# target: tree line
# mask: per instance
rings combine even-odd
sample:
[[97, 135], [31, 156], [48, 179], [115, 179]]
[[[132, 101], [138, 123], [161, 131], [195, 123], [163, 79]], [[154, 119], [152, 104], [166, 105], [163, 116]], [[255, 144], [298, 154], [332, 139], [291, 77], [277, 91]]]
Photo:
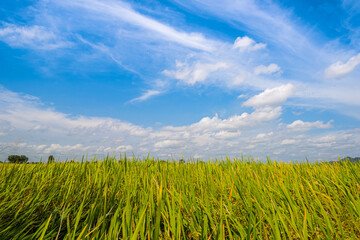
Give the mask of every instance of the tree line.
[[[28, 157], [24, 155], [9, 155], [7, 159], [8, 162], [11, 163], [27, 163], [28, 161]], [[48, 158], [47, 164], [48, 163], [53, 163], [54, 161], [54, 156], [52, 155], [51, 154]]]

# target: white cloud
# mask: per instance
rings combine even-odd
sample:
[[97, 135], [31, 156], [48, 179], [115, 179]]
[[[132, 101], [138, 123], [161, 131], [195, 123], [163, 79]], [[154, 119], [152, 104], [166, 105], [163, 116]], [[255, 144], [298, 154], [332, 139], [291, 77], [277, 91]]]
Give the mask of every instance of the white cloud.
[[231, 139], [241, 136], [241, 131], [237, 131], [233, 132], [227, 131], [221, 130], [223, 131], [220, 131], [214, 134], [215, 137], [221, 139]]
[[[96, 44], [90, 42], [95, 38], [89, 37], [89, 41], [83, 41], [77, 42], [92, 46], [95, 51], [104, 53], [126, 70], [136, 74], [149, 86], [156, 90], [166, 91], [170, 88], [183, 86], [162, 75], [155, 75], [162, 72], [188, 85], [194, 85], [198, 83], [234, 90], [245, 89], [256, 90], [274, 87], [279, 84], [279, 73], [284, 71], [296, 86], [305, 86], [302, 96], [298, 93], [297, 97], [308, 98], [314, 97], [344, 103], [357, 103], [358, 94], [349, 94], [345, 97], [338, 97], [338, 94], [330, 94], [329, 85], [317, 84], [316, 74], [333, 56], [332, 51], [325, 51], [310, 42], [311, 38], [302, 31], [297, 25], [292, 23], [289, 13], [280, 9], [274, 4], [270, 4], [279, 15], [266, 8], [261, 8], [251, 0], [242, 3], [225, 0], [222, 4], [227, 13], [224, 19], [236, 24], [243, 21], [250, 30], [256, 41], [269, 44], [269, 49], [265, 51], [247, 51], [243, 49], [260, 49], [262, 45], [256, 42], [248, 36], [243, 36], [235, 40], [236, 43], [217, 40], [217, 36], [204, 35], [202, 40], [196, 41], [200, 48], [195, 47], [187, 41], [191, 35], [191, 31], [198, 31], [190, 26], [184, 26], [184, 21], [171, 21], [176, 18], [165, 11], [159, 15], [161, 20], [145, 12], [149, 12], [145, 5], [142, 12], [123, 2], [91, 0], [46, 1], [46, 6], [59, 11], [51, 11], [52, 16], [44, 13], [46, 19], [52, 24], [47, 27], [55, 32], [63, 30], [63, 26], [67, 26], [66, 31], [81, 33], [85, 36], [96, 36]], [[218, 11], [219, 2], [209, 1], [186, 2], [185, 5], [205, 5], [204, 10], [208, 7], [212, 10]], [[153, 87], [153, 79], [147, 77], [148, 73], [166, 83], [166, 87]], [[263, 64], [277, 62], [282, 68], [274, 75], [264, 73], [276, 70], [271, 65]], [[71, 13], [75, 19], [71, 21], [64, 19], [59, 20], [64, 13]], [[217, 66], [206, 66], [206, 64], [216, 65], [224, 62], [228, 66], [212, 71]], [[187, 64], [181, 66], [172, 66], [176, 58]], [[353, 82], [347, 86], [341, 86], [345, 91], [355, 89]], [[161, 25], [147, 26], [148, 18]], [[269, 68], [260, 70], [254, 72], [254, 67], [263, 66]], [[188, 61], [188, 55], [193, 55], [192, 60]], [[288, 82], [288, 79], [280, 79], [281, 82]], [[318, 59], [311, 63], [307, 59]], [[251, 13], [243, 9], [253, 9]], [[143, 54], [142, 49], [146, 49], [147, 54]], [[307, 94], [312, 90], [317, 94]], [[140, 62], [152, 63], [139, 65]], [[215, 14], [224, 14], [222, 10]], [[42, 13], [37, 19], [43, 18]], [[87, 19], [86, 24], [82, 19]], [[240, 47], [243, 51], [239, 54]], [[171, 34], [174, 30], [177, 34]], [[195, 66], [199, 68], [196, 72]], [[103, 28], [104, 24], [108, 27]]]
[[263, 92], [249, 99], [245, 102], [242, 104], [245, 106], [257, 107], [268, 106], [277, 106], [286, 101], [289, 97], [293, 95], [295, 88], [292, 84], [288, 84], [279, 86], [280, 87], [270, 88], [272, 89], [267, 89]]
[[[275, 87], [278, 83], [278, 79], [268, 74], [276, 69], [264, 63], [277, 62], [290, 78], [296, 78], [299, 82], [304, 81], [305, 89], [300, 97], [305, 98], [314, 97], [349, 104], [355, 104], [360, 103], [358, 94], [349, 94], [342, 96], [333, 93], [339, 86], [330, 91], [331, 86], [322, 84], [315, 86], [317, 80], [307, 76], [315, 76], [314, 70], [324, 69], [324, 62], [332, 58], [317, 46], [312, 44], [309, 32], [297, 25], [295, 21], [291, 21], [291, 14], [273, 3], [269, 3], [268, 8], [260, 8], [253, 0], [235, 1], [224, 0], [220, 3], [215, 1], [190, 1], [182, 4], [196, 6], [191, 10], [212, 12], [211, 18], [221, 14], [221, 18], [232, 23], [235, 28], [241, 23], [245, 27], [244, 31], [251, 32], [251, 37], [243, 36], [228, 42], [217, 40], [217, 36], [193, 34], [194, 26], [184, 26], [183, 18], [179, 22], [173, 21], [175, 17], [165, 12], [152, 15], [150, 10], [143, 6], [142, 10], [138, 11], [129, 4], [119, 1], [80, 0], [42, 1], [34, 17], [34, 25], [49, 33], [66, 37], [66, 31], [73, 33], [78, 37], [80, 32], [84, 36], [89, 36], [89, 41], [81, 39], [76, 43], [91, 46], [94, 50], [108, 54], [112, 60], [116, 62], [124, 68], [136, 74], [143, 73], [153, 76], [165, 68], [170, 70], [163, 71], [184, 83], [191, 85], [198, 83], [214, 85], [234, 90], [245, 89], [256, 90]], [[186, 66], [173, 68], [169, 63], [177, 59], [185, 62], [190, 53], [196, 55], [191, 63]], [[341, 92], [357, 89], [358, 85], [355, 80], [347, 85], [341, 85]], [[180, 86], [161, 75], [168, 88]], [[225, 62], [228, 66], [212, 71], [217, 66], [206, 66], [206, 64], [216, 64]], [[244, 51], [262, 48], [266, 45], [257, 42], [267, 43], [269, 47], [267, 51]], [[140, 76], [149, 87], [153, 80]], [[282, 55], [281, 52], [296, 55], [296, 59]], [[141, 100], [149, 94], [147, 93], [132, 100]], [[150, 64], [137, 64], [145, 58]], [[301, 71], [304, 75], [294, 74], [293, 70]], [[166, 88], [151, 87], [156, 90], [160, 89], [166, 92]], [[195, 71], [196, 62], [200, 64], [199, 69]], [[303, 64], [304, 59], [311, 68]], [[143, 54], [142, 50], [146, 48], [147, 54]], [[62, 18], [64, 14], [72, 18]], [[44, 45], [38, 44], [33, 47], [40, 47]], [[263, 69], [254, 70], [262, 65]], [[96, 44], [90, 42], [96, 38]], [[239, 49], [245, 50], [239, 55]], [[280, 82], [288, 82], [285, 78]], [[42, 24], [38, 19], [44, 19]], [[308, 59], [317, 59], [309, 62]], [[316, 94], [307, 94], [312, 91]], [[346, 112], [359, 112], [355, 110]], [[279, 59], [284, 59], [281, 63]]]
[[[297, 121], [289, 126], [279, 125], [282, 106], [256, 106], [252, 112], [246, 112], [223, 119], [216, 115], [212, 117], [205, 117], [193, 124], [175, 127], [171, 126], [165, 126], [158, 129], [146, 128], [111, 118], [96, 118], [81, 116], [74, 117], [45, 107], [36, 100], [3, 89], [0, 93], [0, 122], [1, 132], [6, 133], [5, 137], [0, 136], [0, 156], [5, 157], [11, 153], [29, 155], [33, 161], [51, 154], [58, 158], [64, 159], [85, 154], [103, 156], [102, 154], [131, 151], [140, 156], [145, 156], [149, 152], [156, 156], [170, 156], [178, 157], [182, 155], [189, 157], [196, 153], [208, 157], [217, 157], [226, 155], [239, 156], [243, 153], [259, 157], [265, 157], [271, 153], [277, 153], [277, 159], [288, 160], [293, 159], [295, 155], [302, 160], [302, 150], [306, 150], [307, 156], [327, 158], [344, 153], [352, 154], [360, 143], [360, 130], [334, 131], [329, 134], [321, 133], [313, 133], [309, 135], [300, 135], [295, 131], [289, 131], [290, 127], [294, 129], [313, 127], [327, 128], [330, 123], [325, 124], [321, 122], [298, 124], [302, 122]], [[35, 127], [42, 125], [42, 129]], [[334, 146], [340, 147], [335, 149]]]
[[[29, 136], [36, 139], [28, 149], [38, 153], [48, 154], [52, 153], [61, 154], [76, 154], [80, 152], [84, 152], [100, 154], [100, 153], [132, 151], [137, 152], [141, 149], [150, 149], [157, 152], [167, 152], [171, 149], [178, 153], [192, 153], [197, 148], [206, 146], [221, 147], [221, 142], [225, 141], [230, 143], [242, 137], [242, 131], [256, 126], [260, 126], [266, 122], [273, 120], [279, 117], [281, 113], [281, 107], [262, 107], [250, 113], [244, 113], [221, 120], [217, 115], [211, 118], [206, 117], [195, 123], [180, 127], [166, 126], [156, 130], [145, 128], [115, 119], [107, 118], [96, 118], [80, 116], [75, 117], [45, 108], [38, 102], [9, 91], [3, 89], [0, 93], [0, 120], [10, 125], [15, 130], [10, 137], [14, 137], [27, 131]], [[123, 136], [120, 140], [123, 145], [118, 146], [119, 136]], [[11, 145], [9, 149], [20, 146]], [[46, 142], [40, 140], [46, 138]]]
[[248, 96], [246, 94], [242, 94], [238, 96], [237, 99], [247, 98]]
[[185, 83], [189, 85], [194, 85], [194, 84], [203, 82], [207, 79], [210, 74], [219, 70], [223, 69], [227, 69], [229, 66], [226, 62], [206, 63], [196, 62], [191, 66], [190, 66], [186, 63], [177, 62], [177, 70], [174, 71], [164, 70], [163, 73], [168, 76], [180, 80]]
[[123, 2], [110, 1], [84, 0], [67, 0], [55, 3], [67, 7], [74, 6], [104, 15], [110, 20], [114, 17], [117, 19], [138, 27], [154, 32], [166, 40], [175, 42], [184, 46], [205, 51], [213, 51], [218, 44], [216, 41], [207, 39], [200, 33], [192, 32], [194, 33], [188, 33], [181, 31], [179, 31], [172, 27], [139, 13]]
[[[256, 1], [250, 0], [235, 1], [231, 0], [225, 0], [221, 1], [211, 0], [185, 1], [175, 0], [178, 4], [186, 7], [191, 11], [198, 14], [201, 13], [211, 17], [220, 19], [243, 31], [246, 30], [269, 44], [272, 44], [278, 46], [286, 51], [287, 55], [292, 54], [296, 56], [312, 55], [319, 52], [319, 48], [311, 43], [308, 38], [310, 34], [308, 30], [299, 25], [296, 17], [289, 10], [282, 8], [274, 2], [268, 2], [265, 6], [260, 4]], [[295, 21], [290, 17], [295, 17]]]
[[281, 115], [281, 107], [274, 107], [276, 108], [268, 107], [263, 107], [256, 110], [249, 114], [245, 112], [240, 115], [235, 115], [230, 117], [226, 119], [220, 119], [217, 115], [211, 118], [209, 117], [202, 118], [199, 122], [193, 124], [188, 127], [191, 132], [199, 132], [204, 131], [204, 132], [208, 131], [210, 132], [216, 130], [227, 130], [225, 131], [233, 130], [237, 130], [242, 129], [248, 127], [253, 127], [264, 122], [273, 120]]
[[[264, 48], [265, 44], [256, 42], [248, 36], [239, 37], [234, 43], [218, 40], [214, 37], [203, 37], [194, 45], [188, 43], [193, 33], [181, 29], [189, 29], [180, 23], [172, 26], [166, 23], [166, 18], [173, 19], [164, 12], [162, 20], [158, 20], [136, 10], [124, 2], [89, 0], [90, 1], [78, 0], [72, 1], [66, 0], [53, 2], [49, 5], [61, 6], [60, 11], [71, 12], [81, 20], [86, 17], [95, 27], [90, 29], [86, 24], [75, 26], [63, 19], [58, 25], [65, 23], [69, 25], [71, 30], [76, 31], [80, 30], [85, 33], [98, 34], [100, 41], [104, 38], [101, 43], [95, 44], [80, 38], [80, 42], [93, 47], [94, 50], [107, 54], [116, 62], [126, 69], [136, 74], [147, 82], [147, 86], [152, 86], [152, 79], [141, 76], [144, 72], [153, 74], [161, 72], [160, 66], [166, 66], [162, 72], [166, 75], [188, 85], [203, 84], [211, 84], [231, 89], [246, 86], [252, 88], [259, 89], [270, 86], [274, 86], [274, 81], [253, 75], [253, 68], [263, 62], [263, 55], [259, 59], [259, 54], [266, 54], [255, 50]], [[174, 86], [181, 87], [162, 75], [163, 81], [167, 83], [167, 88], [159, 88], [164, 91]], [[152, 62], [140, 67], [138, 63], [138, 59]], [[175, 67], [169, 65], [173, 58], [183, 61], [177, 63]], [[103, 29], [103, 22], [108, 22], [107, 28]], [[245, 51], [240, 55], [233, 49]], [[147, 49], [147, 54], [143, 54], [142, 48]], [[175, 42], [179, 44], [170, 44], [163, 41]], [[190, 55], [194, 56], [189, 62], [188, 59]], [[188, 47], [194, 49], [183, 48], [183, 46]], [[106, 41], [106, 45], [100, 44]], [[52, 20], [57, 23], [58, 19]]]
[[127, 66], [119, 60], [114, 56], [114, 50], [108, 47], [101, 43], [94, 43], [87, 40], [82, 37], [83, 36], [77, 35], [77, 38], [83, 43], [91, 47], [95, 50], [101, 53], [106, 55], [117, 64], [126, 70], [137, 75], [141, 77], [141, 74], [135, 70]]
[[251, 144], [246, 146], [245, 145], [244, 149], [251, 150], [251, 149], [255, 149], [256, 147], [256, 145], [255, 144]]
[[301, 120], [297, 120], [292, 123], [288, 125], [287, 124], [287, 128], [292, 130], [295, 131], [308, 131], [312, 128], [326, 129], [329, 128], [333, 127], [331, 123], [333, 122], [331, 121], [327, 122], [329, 123], [324, 124], [323, 121], [308, 122], [304, 122]]
[[[217, 116], [204, 118], [199, 121], [189, 125], [178, 127], [169, 126], [158, 129], [146, 128], [111, 118], [96, 118], [81, 116], [73, 116], [49, 109], [36, 103], [36, 98], [30, 101], [23, 96], [5, 96], [15, 101], [0, 100], [0, 125], [7, 127], [0, 132], [7, 135], [0, 140], [8, 141], [10, 137], [24, 135], [33, 137], [38, 143], [36, 151], [43, 151], [47, 142], [60, 145], [57, 149], [69, 151], [80, 143], [91, 152], [102, 152], [133, 148], [136, 153], [141, 149], [154, 149], [154, 144], [158, 143], [159, 153], [169, 151], [165, 144], [173, 144], [174, 151], [193, 153], [199, 150], [208, 155], [223, 153], [239, 153], [243, 146], [251, 146], [259, 153], [282, 152], [276, 149], [288, 134], [297, 134], [285, 126], [278, 128], [271, 137], [271, 141], [257, 142], [260, 146], [248, 145], [248, 139], [270, 139], [263, 133], [272, 131], [274, 122], [279, 123], [282, 109], [279, 105], [294, 93], [284, 85], [272, 88], [280, 84], [268, 76], [260, 75], [275, 70], [261, 64], [273, 62], [274, 58], [281, 59], [284, 55], [273, 54], [272, 49], [277, 48], [289, 55], [294, 54], [298, 59], [286, 58], [280, 64], [286, 71], [294, 66], [302, 72], [314, 73], [302, 65], [303, 60], [311, 65], [329, 58], [308, 41], [308, 31], [301, 31], [300, 27], [291, 23], [290, 15], [270, 3], [267, 8], [259, 8], [253, 0], [235, 1], [226, 0], [222, 1], [203, 0], [195, 1], [181, 1], [185, 4], [199, 4], [204, 12], [208, 8], [225, 21], [232, 22], [234, 28], [240, 23], [244, 29], [250, 31], [256, 40], [269, 44], [269, 51], [254, 51], [265, 48], [266, 44], [256, 42], [247, 36], [236, 39], [234, 44], [212, 40], [199, 33], [185, 32], [193, 26], [184, 27], [179, 23], [175, 26], [170, 26], [163, 20], [156, 20], [138, 12], [128, 5], [118, 1], [81, 0], [43, 1], [46, 8], [54, 8], [43, 14], [54, 15], [47, 27], [22, 27], [6, 25], [14, 31], [2, 32], [1, 39], [11, 39], [12, 35], [23, 42], [21, 46], [41, 47], [47, 45], [34, 43], [58, 43], [57, 29], [68, 28], [72, 31], [82, 32], [99, 40], [99, 44], [84, 43], [99, 51], [109, 54], [113, 60], [121, 64], [130, 55], [135, 55], [132, 50], [146, 51], [146, 55], [160, 56], [161, 66], [157, 69], [155, 64], [151, 64], [157, 73], [170, 61], [188, 56], [189, 52], [196, 55], [192, 62], [178, 63], [175, 70], [163, 72], [189, 85], [201, 83], [224, 85], [232, 90], [237, 90], [232, 86], [241, 86], [241, 90], [267, 89], [262, 93], [249, 99], [243, 105], [256, 108], [248, 113], [239, 113], [222, 119]], [[319, 96], [319, 90], [325, 86], [314, 87], [312, 80], [300, 75], [299, 80], [304, 79], [310, 83], [305, 91], [312, 90], [315, 94], [307, 94]], [[360, 101], [353, 101], [356, 94], [339, 95], [337, 86], [332, 96], [339, 96], [339, 99], [347, 98], [349, 102], [360, 103]], [[132, 101], [141, 101], [158, 94], [157, 90], [150, 90]], [[68, 15], [72, 15], [71, 20], [63, 19], [59, 20], [62, 14], [57, 15], [56, 10], [64, 14], [64, 9], [53, 5], [62, 5]], [[134, 49], [129, 49], [129, 42], [121, 40], [129, 36], [134, 40]], [[356, 86], [352, 85], [339, 92], [356, 91]], [[259, 73], [257, 77], [255, 70], [256, 66], [265, 66]], [[115, 140], [122, 136], [124, 141], [121, 146]], [[139, 56], [131, 60], [138, 66]], [[154, 49], [143, 48], [149, 42]], [[44, 33], [35, 35], [27, 34], [32, 31]], [[350, 140], [343, 140], [349, 146], [354, 143]], [[285, 64], [290, 59], [294, 65], [290, 66]], [[119, 51], [119, 45], [129, 51]], [[307, 143], [299, 141], [299, 148]], [[176, 44], [163, 44], [165, 40]], [[283, 153], [289, 155], [291, 148]], [[173, 51], [168, 51], [167, 46], [171, 46]], [[118, 58], [124, 52], [124, 59]], [[167, 19], [164, 13], [160, 18]], [[43, 15], [35, 17], [40, 20]], [[146, 67], [142, 65], [138, 69]]]
[[[45, 129], [50, 132], [53, 131], [60, 133], [76, 134], [88, 134], [103, 128], [108, 131], [120, 133], [125, 132], [134, 136], [140, 136], [147, 135], [149, 130], [132, 124], [109, 118], [84, 117], [84, 116], [73, 117], [69, 115], [50, 109], [42, 108], [41, 104], [35, 101], [23, 97], [22, 95], [0, 88], [0, 119], [8, 122], [17, 129], [36, 131], [42, 131]], [[40, 128], [37, 126], [43, 126]]]
[[239, 75], [235, 77], [230, 81], [230, 86], [237, 86], [243, 84], [246, 79], [246, 76], [244, 75]]
[[261, 140], [266, 139], [270, 137], [275, 133], [271, 132], [268, 132], [270, 133], [260, 133], [257, 135], [256, 135], [255, 139], [257, 140]]
[[[88, 146], [84, 146], [81, 144], [69, 145], [51, 144], [50, 146], [45, 148], [44, 151], [44, 153], [50, 154], [54, 152], [59, 153], [63, 152], [70, 153], [68, 152], [79, 154], [80, 152], [84, 152], [83, 153], [89, 150], [91, 148]], [[43, 149], [42, 145], [41, 146]], [[40, 151], [39, 147], [38, 148]]]
[[71, 43], [62, 40], [54, 33], [46, 29], [45, 27], [36, 25], [32, 26], [19, 26], [11, 24], [5, 24], [3, 28], [0, 28], [0, 40], [5, 42], [9, 45], [13, 47], [29, 48], [33, 49], [46, 50], [52, 50], [60, 48], [70, 47]]
[[283, 140], [282, 140], [280, 144], [283, 145], [289, 145], [297, 143], [296, 142], [296, 140], [294, 139], [285, 139]]
[[[320, 137], [314, 140], [314, 141], [321, 142], [325, 142], [334, 141], [336, 140], [336, 136], [334, 135], [329, 135], [321, 137]], [[351, 134], [349, 134], [349, 137], [351, 137]]]
[[267, 66], [263, 65], [260, 65], [254, 68], [254, 73], [255, 75], [264, 74], [271, 74], [277, 72], [278, 72], [282, 69], [276, 64], [272, 64], [274, 63], [271, 64]]
[[38, 151], [41, 151], [45, 149], [47, 146], [48, 145], [43, 144], [42, 145], [38, 145], [37, 147], [35, 144], [34, 148]]
[[252, 39], [247, 36], [243, 36], [245, 37], [238, 37], [235, 41], [233, 45], [233, 48], [236, 49], [240, 49], [240, 51], [253, 51], [263, 49], [266, 47], [266, 44], [262, 43], [257, 43]]
[[[275, 2], [269, 2], [266, 7], [259, 5], [257, 1], [250, 0], [238, 1], [225, 0], [221, 1], [210, 0], [188, 1], [174, 1], [183, 6], [194, 13], [200, 13], [211, 18], [219, 19], [246, 33], [251, 33], [251, 37], [257, 41], [266, 43], [268, 47], [267, 51], [243, 51], [241, 55], [236, 53], [239, 51], [232, 51], [233, 55], [227, 52], [219, 55], [224, 48], [219, 49], [213, 57], [217, 61], [225, 59], [232, 67], [222, 72], [223, 77], [216, 84], [222, 87], [242, 89], [242, 87], [248, 87], [252, 90], [271, 88], [279, 84], [278, 79], [279, 73], [284, 72], [286, 77], [290, 79], [293, 84], [298, 87], [296, 94], [298, 102], [312, 101], [323, 102], [322, 107], [326, 109], [332, 108], [342, 113], [355, 115], [359, 116], [357, 107], [346, 111], [342, 110], [344, 105], [358, 106], [360, 97], [355, 91], [360, 88], [360, 84], [355, 75], [351, 76], [341, 83], [336, 82], [320, 81], [321, 76], [322, 72], [329, 64], [329, 59], [343, 59], [348, 53], [343, 51], [348, 47], [336, 45], [332, 42], [322, 42], [314, 35], [312, 30], [300, 24], [293, 12], [283, 8]], [[276, 74], [276, 78], [270, 74], [255, 74], [254, 69], [258, 66], [269, 66], [263, 63], [277, 63], [282, 69]], [[253, 41], [245, 37], [238, 39], [239, 47], [246, 48]], [[245, 77], [241, 84], [234, 85], [230, 81], [240, 74]], [[290, 82], [283, 76], [280, 82]], [[350, 94], [342, 95], [338, 92], [350, 92]], [[235, 53], [239, 58], [234, 57]], [[343, 67], [343, 62], [339, 66]], [[330, 75], [335, 76], [332, 72]]]
[[130, 151], [134, 148], [130, 145], [121, 145], [117, 147], [116, 147], [115, 151], [118, 152], [125, 152]]
[[164, 140], [159, 142], [158, 142], [154, 144], [154, 147], [157, 148], [167, 148], [178, 147], [182, 142], [178, 140]]
[[144, 101], [154, 96], [161, 94], [162, 92], [158, 90], [147, 90], [144, 94], [139, 97], [133, 99], [128, 102], [132, 103], [135, 102], [139, 102]]
[[345, 63], [339, 61], [331, 65], [325, 70], [324, 74], [326, 78], [338, 78], [344, 76], [348, 74], [354, 70], [356, 66], [360, 64], [360, 54], [357, 55], [352, 57]]

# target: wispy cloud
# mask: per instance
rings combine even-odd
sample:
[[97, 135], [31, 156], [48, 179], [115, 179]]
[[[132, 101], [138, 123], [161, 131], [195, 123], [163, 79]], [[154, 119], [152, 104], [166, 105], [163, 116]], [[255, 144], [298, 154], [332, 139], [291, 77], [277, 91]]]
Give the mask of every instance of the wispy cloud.
[[221, 69], [226, 69], [230, 66], [225, 62], [208, 63], [196, 62], [191, 66], [189, 66], [188, 63], [177, 62], [176, 66], [178, 70], [172, 71], [168, 70], [164, 70], [163, 73], [168, 76], [180, 80], [186, 84], [193, 85], [200, 82], [204, 82], [208, 77], [211, 73], [215, 72]]
[[129, 5], [119, 1], [114, 1], [108, 0], [104, 1], [90, 0], [85, 1], [83, 0], [77, 0], [73, 1], [64, 1], [57, 3], [66, 7], [75, 6], [84, 9], [106, 16], [110, 19], [109, 17], [116, 19], [153, 32], [166, 39], [166, 40], [175, 42], [184, 46], [196, 49], [207, 51], [213, 51], [218, 44], [216, 41], [210, 40], [206, 38], [200, 33], [192, 32], [194, 33], [189, 33], [177, 30], [170, 26], [160, 22], [152, 18], [139, 13], [130, 7]]
[[129, 103], [140, 102], [147, 100], [152, 97], [157, 96], [155, 95], [159, 95], [163, 92], [162, 91], [156, 90], [148, 90], [140, 96], [129, 101]]
[[247, 30], [260, 39], [273, 45], [280, 46], [287, 49], [287, 52], [300, 56], [304, 55], [305, 53], [300, 51], [312, 49], [317, 51], [307, 37], [302, 31], [301, 26], [295, 24], [291, 21], [289, 12], [282, 9], [272, 1], [268, 1], [267, 3], [260, 6], [256, 1], [250, 0], [239, 1], [225, 0], [220, 2], [215, 0], [183, 1], [174, 0], [179, 4], [186, 7], [191, 11], [195, 12], [199, 12], [203, 14], [209, 14], [238, 27]]
[[61, 38], [51, 31], [46, 29], [45, 27], [36, 25], [32, 26], [18, 26], [13, 24], [5, 23], [1, 29], [0, 27], [0, 40], [5, 42], [12, 47], [26, 48], [44, 50], [54, 50], [54, 49], [71, 47], [71, 43], [67, 41], [61, 40]]
[[101, 43], [94, 43], [89, 41], [85, 39], [80, 35], [77, 34], [77, 38], [83, 43], [91, 47], [95, 50], [110, 57], [113, 61], [124, 69], [137, 75], [141, 77], [143, 77], [142, 74], [135, 70], [129, 67], [124, 64], [119, 60], [118, 60], [114, 54], [114, 53], [111, 48], [108, 47]]
[[[42, 14], [37, 19], [45, 19], [52, 24], [45, 28], [54, 32], [58, 29], [65, 31], [63, 26], [75, 36], [89, 35], [75, 39], [81, 40], [76, 44], [84, 44], [91, 47], [95, 51], [101, 52], [109, 56], [108, 60], [115, 62], [123, 68], [139, 76], [147, 86], [152, 86], [154, 79], [160, 79], [169, 88], [177, 88], [186, 85], [208, 85], [235, 90], [243, 89], [262, 90], [291, 82], [295, 86], [302, 86], [297, 96], [303, 99], [318, 98], [325, 100], [330, 96], [333, 101], [345, 104], [358, 101], [356, 95], [347, 95], [348, 101], [336, 96], [327, 87], [326, 82], [322, 82], [322, 74], [318, 74], [329, 65], [329, 61], [346, 54], [341, 54], [337, 51], [331, 52], [328, 47], [322, 48], [311, 39], [311, 31], [294, 21], [290, 12], [281, 8], [272, 2], [261, 9], [254, 1], [223, 1], [223, 8], [215, 1], [180, 2], [192, 11], [209, 14], [231, 24], [238, 28], [243, 27], [248, 33], [238, 37], [232, 41], [221, 40], [214, 36], [206, 36], [199, 31], [184, 31], [190, 27], [180, 25], [173, 26], [166, 22], [166, 16], [160, 20], [146, 15], [137, 11], [130, 5], [121, 1], [76, 0], [74, 1], [66, 0], [64, 1], [43, 1], [37, 14]], [[61, 17], [61, 13], [71, 14], [78, 24]], [[354, 81], [346, 83], [341, 87], [346, 90], [353, 89]], [[47, 14], [48, 9], [57, 9]], [[175, 79], [184, 84], [175, 84]], [[316, 94], [307, 94], [310, 90]], [[146, 48], [146, 54], [142, 53]], [[140, 60], [143, 64], [139, 65]]]

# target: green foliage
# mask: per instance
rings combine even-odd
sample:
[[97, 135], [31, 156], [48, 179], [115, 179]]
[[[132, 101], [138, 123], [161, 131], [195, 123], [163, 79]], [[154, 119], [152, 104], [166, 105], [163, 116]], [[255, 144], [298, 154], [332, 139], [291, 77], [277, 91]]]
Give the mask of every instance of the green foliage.
[[354, 157], [356, 158], [351, 157], [347, 157], [340, 159], [340, 156], [338, 160], [339, 161], [332, 161], [326, 162], [330, 164], [339, 163], [349, 162], [356, 163], [360, 163], [360, 157]]
[[343, 161], [348, 161], [356, 163], [359, 163], [360, 161], [360, 157], [356, 157], [354, 158], [350, 157], [346, 157], [346, 158], [340, 160]]
[[24, 155], [18, 156], [20, 155], [9, 155], [7, 160], [11, 163], [26, 163], [28, 161], [28, 157], [27, 157]]
[[54, 156], [53, 155], [49, 155], [48, 159], [47, 164], [50, 164], [54, 162]]
[[360, 239], [360, 165], [347, 162], [329, 164], [323, 163], [296, 163], [290, 164], [270, 161], [264, 163], [256, 162], [252, 159], [228, 159], [203, 163], [196, 161], [181, 163], [174, 161], [163, 162], [148, 158], [144, 160], [124, 158], [118, 159], [108, 157], [101, 161], [94, 159], [89, 162], [59, 162], [51, 164], [0, 164], [0, 235], [2, 240], [13, 239], [156, 239]]

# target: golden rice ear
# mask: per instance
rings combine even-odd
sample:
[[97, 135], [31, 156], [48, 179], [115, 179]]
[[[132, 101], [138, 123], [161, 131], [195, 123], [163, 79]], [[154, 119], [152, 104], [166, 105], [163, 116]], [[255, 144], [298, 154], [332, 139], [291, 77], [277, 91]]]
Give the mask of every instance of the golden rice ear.
[[360, 165], [349, 161], [342, 161], [331, 164], [322, 162], [318, 164], [307, 161], [293, 163], [274, 161], [269, 158], [261, 162], [252, 157], [230, 158], [216, 158], [205, 163], [192, 159], [188, 165], [182, 158], [178, 161], [154, 161], [148, 158], [125, 158], [117, 159], [113, 155], [102, 159], [94, 158], [89, 161], [55, 162], [51, 164], [0, 164], [0, 231], [2, 239], [103, 239], [137, 239], [312, 239], [318, 237], [322, 239], [356, 239], [360, 234], [358, 224], [360, 191], [357, 187], [360, 179]]

